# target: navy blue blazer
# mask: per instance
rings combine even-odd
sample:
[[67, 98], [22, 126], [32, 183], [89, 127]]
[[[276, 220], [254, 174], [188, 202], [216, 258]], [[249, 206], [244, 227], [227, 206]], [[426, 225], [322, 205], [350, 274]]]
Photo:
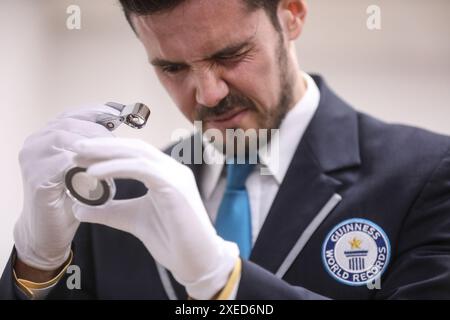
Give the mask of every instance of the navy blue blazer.
[[[392, 299], [450, 298], [450, 138], [408, 126], [387, 124], [353, 109], [333, 93], [319, 76], [314, 78], [321, 92], [320, 104], [298, 147], [258, 237], [248, 261], [244, 261], [237, 299], [316, 299], [324, 297], [335, 299]], [[132, 235], [100, 225], [81, 224], [73, 242], [74, 263], [81, 269], [81, 289], [69, 290], [63, 278], [50, 292], [48, 299], [166, 299], [170, 296], [154, 261], [141, 242]], [[0, 281], [0, 298], [13, 299], [21, 297], [14, 284], [12, 273], [13, 253]], [[145, 187], [137, 181], [118, 180], [118, 199], [136, 197], [146, 193]], [[186, 299], [186, 291], [166, 272], [177, 299]], [[202, 171], [200, 165], [191, 165], [198, 182]]]

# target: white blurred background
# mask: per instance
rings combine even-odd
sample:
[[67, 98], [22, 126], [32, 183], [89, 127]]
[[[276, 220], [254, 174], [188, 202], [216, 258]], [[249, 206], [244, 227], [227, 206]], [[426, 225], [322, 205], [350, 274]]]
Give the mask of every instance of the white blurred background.
[[[172, 130], [181, 127], [191, 129], [190, 123], [184, 120], [159, 84], [147, 61], [144, 51], [124, 19], [117, 0], [0, 0], [0, 104], [2, 121], [0, 127], [0, 168], [2, 180], [0, 184], [0, 273], [5, 266], [13, 244], [12, 229], [22, 205], [22, 188], [17, 156], [25, 137], [44, 125], [47, 121], [66, 108], [89, 103], [115, 101], [127, 103], [141, 101], [151, 106], [153, 112], [148, 127], [139, 133], [124, 126], [118, 130], [118, 135], [141, 138], [159, 147], [169, 144]], [[300, 62], [303, 70], [322, 74], [335, 91], [358, 109], [388, 121], [412, 124], [450, 135], [450, 1], [446, 0], [309, 0], [310, 14], [302, 37], [297, 42]], [[378, 5], [381, 9], [381, 30], [369, 31], [366, 26], [367, 15], [366, 10], [369, 5]], [[81, 9], [81, 30], [68, 30], [66, 26], [68, 5], [78, 5]]]

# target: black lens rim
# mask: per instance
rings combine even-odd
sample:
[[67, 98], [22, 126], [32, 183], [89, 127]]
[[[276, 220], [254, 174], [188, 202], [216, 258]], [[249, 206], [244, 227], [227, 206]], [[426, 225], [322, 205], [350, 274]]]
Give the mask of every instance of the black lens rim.
[[110, 187], [108, 183], [104, 180], [100, 180], [104, 191], [103, 195], [99, 199], [93, 200], [87, 199], [80, 195], [74, 188], [72, 182], [73, 177], [77, 174], [81, 172], [86, 172], [87, 170], [86, 168], [74, 167], [67, 172], [65, 176], [65, 185], [71, 196], [82, 203], [92, 206], [99, 206], [104, 204], [110, 199], [111, 195]]

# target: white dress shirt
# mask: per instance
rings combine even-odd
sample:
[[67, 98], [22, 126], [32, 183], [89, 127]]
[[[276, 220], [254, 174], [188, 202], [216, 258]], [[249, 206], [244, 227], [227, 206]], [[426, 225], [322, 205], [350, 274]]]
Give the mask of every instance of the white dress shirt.
[[[259, 152], [259, 156], [262, 164], [257, 165], [249, 176], [246, 181], [246, 187], [249, 197], [251, 214], [252, 236], [252, 244], [254, 245], [263, 224], [268, 214], [269, 210], [287, 171], [298, 145], [318, 106], [320, 98], [320, 91], [312, 78], [307, 73], [302, 73], [307, 88], [305, 93], [301, 99], [287, 114], [280, 126], [279, 131], [279, 155], [277, 161], [269, 158], [266, 153]], [[224, 168], [225, 159], [222, 156], [222, 162], [203, 166], [202, 177], [200, 183], [200, 193], [204, 202], [205, 207], [212, 221], [215, 222], [217, 214], [226, 186], [226, 174]], [[269, 174], [264, 175], [260, 174], [261, 166], [267, 167]], [[205, 152], [205, 160], [211, 164], [213, 159], [207, 160], [209, 153]], [[217, 153], [213, 155], [217, 158]]]

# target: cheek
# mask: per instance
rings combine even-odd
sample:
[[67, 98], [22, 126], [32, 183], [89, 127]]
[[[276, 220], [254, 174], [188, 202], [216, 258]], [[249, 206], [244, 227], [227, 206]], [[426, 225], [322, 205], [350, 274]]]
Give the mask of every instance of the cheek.
[[257, 105], [258, 109], [263, 112], [268, 109], [273, 108], [277, 103], [279, 91], [279, 82], [278, 67], [274, 62], [275, 60], [266, 53], [264, 54], [260, 54], [258, 57], [251, 61], [244, 62], [232, 70], [229, 74], [229, 81], [237, 90], [253, 100]]

